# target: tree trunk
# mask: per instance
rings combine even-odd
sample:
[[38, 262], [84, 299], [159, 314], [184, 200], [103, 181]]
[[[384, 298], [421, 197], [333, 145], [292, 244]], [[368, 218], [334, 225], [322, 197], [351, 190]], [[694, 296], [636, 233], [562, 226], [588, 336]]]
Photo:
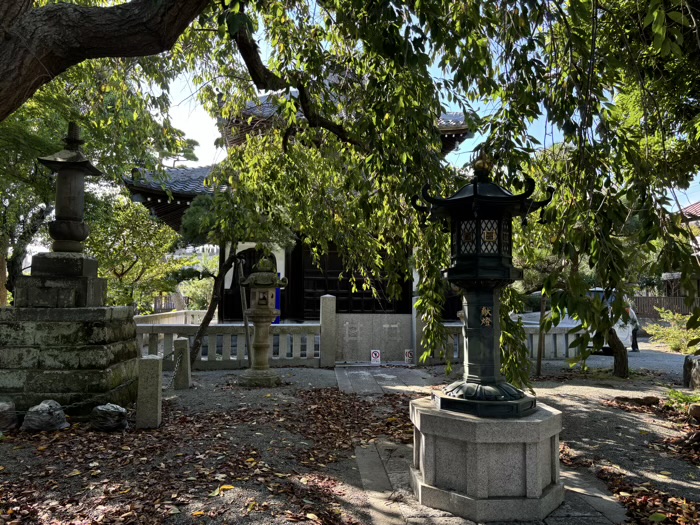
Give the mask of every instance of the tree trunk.
[[608, 333], [607, 339], [608, 345], [612, 350], [614, 359], [613, 372], [614, 376], [622, 378], [629, 378], [628, 356], [627, 351], [612, 327]]
[[63, 3], [52, 4], [34, 9], [30, 0], [0, 2], [0, 122], [17, 109], [42, 86], [70, 67], [90, 58], [143, 56], [158, 54], [171, 48], [179, 36], [200, 13], [210, 4], [211, 0], [136, 0], [109, 7], [92, 7]]
[[8, 299], [8, 293], [6, 285], [7, 281], [7, 261], [5, 253], [0, 253], [0, 308], [6, 307]]
[[[212, 297], [209, 306], [195, 335], [190, 351], [190, 361], [193, 365], [201, 348], [204, 335], [209, 325], [220, 302], [225, 277], [228, 272], [232, 268], [236, 258], [235, 248], [231, 252], [222, 264], [220, 265], [218, 274], [214, 280]], [[216, 349], [209, 349], [210, 353]]]
[[538, 343], [537, 353], [536, 372], [537, 377], [541, 376], [542, 366], [542, 361], [545, 349], [545, 334], [542, 328], [542, 323], [545, 315], [546, 307], [546, 297], [542, 293], [540, 303], [540, 317], [539, 319], [540, 323]]
[[50, 215], [53, 210], [53, 205], [47, 205], [35, 211], [23, 225], [21, 234], [12, 247], [13, 254], [7, 261], [7, 277], [6, 286], [7, 290], [14, 293], [16, 280], [23, 274], [23, 263], [27, 254], [27, 250], [39, 230], [44, 223], [46, 217]]

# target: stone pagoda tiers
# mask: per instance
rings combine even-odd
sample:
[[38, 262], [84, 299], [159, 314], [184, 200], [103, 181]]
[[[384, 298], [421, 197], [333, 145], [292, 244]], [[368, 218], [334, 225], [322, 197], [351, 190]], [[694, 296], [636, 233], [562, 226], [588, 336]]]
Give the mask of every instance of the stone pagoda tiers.
[[81, 411], [108, 401], [124, 405], [135, 398], [138, 355], [132, 307], [106, 307], [106, 280], [97, 277], [97, 260], [83, 254], [83, 241], [89, 236], [89, 229], [84, 220], [84, 177], [102, 175], [79, 150], [82, 143], [78, 127], [71, 122], [63, 151], [37, 160], [56, 173], [56, 218], [49, 225], [49, 232], [53, 240], [52, 252], [35, 255], [32, 260], [31, 275], [19, 278], [16, 285], [14, 307], [0, 309], [0, 400], [6, 399], [14, 402], [18, 410], [24, 410], [46, 399], [52, 399], [64, 406], [79, 402]]

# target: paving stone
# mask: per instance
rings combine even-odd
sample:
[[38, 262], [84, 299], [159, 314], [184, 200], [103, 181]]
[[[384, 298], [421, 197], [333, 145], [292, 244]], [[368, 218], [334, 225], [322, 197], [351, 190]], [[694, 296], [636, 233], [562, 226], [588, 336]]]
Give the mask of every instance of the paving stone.
[[548, 516], [553, 517], [581, 517], [585, 516], [600, 517], [604, 516], [599, 512], [597, 511], [580, 495], [567, 490], [564, 503]]
[[598, 517], [588, 516], [581, 516], [577, 517], [547, 517], [544, 522], [547, 525], [612, 525], [613, 522], [602, 516]]

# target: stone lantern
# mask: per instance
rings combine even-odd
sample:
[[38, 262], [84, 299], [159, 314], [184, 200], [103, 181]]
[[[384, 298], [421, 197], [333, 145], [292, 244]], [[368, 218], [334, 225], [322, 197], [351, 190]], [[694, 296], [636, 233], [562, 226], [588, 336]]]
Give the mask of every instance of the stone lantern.
[[444, 273], [449, 282], [460, 291], [463, 297], [464, 335], [464, 377], [431, 397], [410, 401], [410, 417], [414, 427], [414, 457], [411, 472], [412, 486], [420, 504], [440, 509], [476, 522], [542, 520], [563, 502], [564, 488], [559, 476], [559, 435], [562, 425], [560, 412], [543, 404], [506, 382], [500, 371], [500, 327], [499, 296], [501, 288], [522, 277], [522, 271], [512, 266], [512, 218], [526, 216], [550, 202], [529, 199], [534, 190], [534, 182], [528, 179], [525, 193], [515, 195], [489, 181], [490, 163], [483, 157], [474, 163], [475, 179], [447, 199], [431, 196], [426, 186], [421, 195], [428, 206], [415, 206], [434, 220], [448, 222], [451, 235], [451, 265]]
[[514, 195], [489, 180], [490, 162], [483, 157], [474, 163], [475, 178], [449, 198], [432, 197], [427, 186], [423, 188], [422, 197], [430, 206], [418, 208], [429, 213], [432, 220], [445, 220], [450, 223], [451, 245], [451, 266], [443, 272], [448, 281], [462, 293], [463, 301], [465, 351], [464, 356], [464, 379], [447, 386], [442, 393], [435, 395], [434, 400], [438, 408], [488, 417], [519, 417], [532, 413], [536, 405], [535, 399], [506, 382], [500, 371], [500, 289], [514, 281], [522, 278], [523, 272], [512, 265], [512, 217], [524, 216], [541, 208], [551, 200], [534, 201], [529, 198], [535, 189], [534, 180], [527, 178], [525, 193]]
[[271, 349], [269, 338], [271, 324], [281, 312], [275, 308], [277, 289], [287, 286], [287, 278], [279, 279], [275, 263], [266, 257], [262, 257], [254, 267], [254, 272], [242, 283], [250, 288], [250, 306], [245, 313], [254, 326], [254, 339], [252, 343], [252, 347], [249, 351], [250, 367], [241, 374], [240, 385], [247, 386], [272, 387], [280, 384], [281, 380], [277, 373], [270, 369], [269, 360]]

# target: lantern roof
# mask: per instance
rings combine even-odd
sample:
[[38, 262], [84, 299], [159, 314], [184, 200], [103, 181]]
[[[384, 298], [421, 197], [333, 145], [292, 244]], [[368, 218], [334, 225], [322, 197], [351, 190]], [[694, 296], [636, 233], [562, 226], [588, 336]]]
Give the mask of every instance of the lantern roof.
[[37, 158], [40, 163], [50, 168], [52, 171], [57, 172], [64, 168], [81, 168], [85, 171], [87, 175], [97, 176], [101, 176], [102, 172], [93, 165], [90, 161], [83, 153], [80, 148], [84, 142], [81, 138], [80, 129], [74, 122], [70, 122], [67, 135], [64, 139], [65, 149], [48, 156]]
[[535, 190], [535, 181], [531, 178], [527, 177], [525, 181], [526, 186], [524, 192], [516, 195], [489, 180], [490, 164], [487, 160], [479, 159], [474, 164], [475, 176], [471, 182], [461, 188], [449, 198], [434, 197], [429, 194], [429, 185], [425, 185], [422, 190], [422, 199], [431, 206], [427, 207], [418, 207], [423, 211], [429, 211], [435, 218], [441, 218], [455, 216], [471, 216], [475, 217], [485, 212], [489, 215], [508, 213], [514, 216], [524, 216], [534, 212], [549, 203], [554, 190], [548, 187], [548, 198], [541, 201], [535, 201], [529, 198]]

